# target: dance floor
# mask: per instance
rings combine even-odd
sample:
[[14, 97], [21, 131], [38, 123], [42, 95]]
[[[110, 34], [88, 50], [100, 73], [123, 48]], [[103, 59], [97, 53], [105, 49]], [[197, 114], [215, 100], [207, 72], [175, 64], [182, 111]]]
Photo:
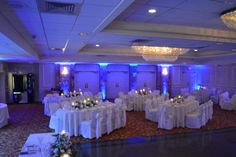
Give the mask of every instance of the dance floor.
[[[187, 133], [192, 132], [196, 132], [196, 133], [215, 129], [236, 127], [236, 113], [233, 111], [226, 111], [220, 110], [219, 106], [214, 106], [214, 110], [213, 119], [207, 123], [208, 124], [200, 129], [176, 128], [169, 131], [168, 130], [158, 129], [156, 123], [146, 120], [144, 112], [127, 112], [127, 124], [125, 128], [122, 128], [113, 132], [109, 135], [105, 135], [98, 140], [94, 139], [90, 140], [85, 139], [81, 137], [73, 137], [72, 139], [73, 143], [80, 143], [91, 142], [96, 141], [96, 143], [102, 141], [104, 142], [113, 140], [134, 139], [138, 139], [132, 137], [140, 137], [138, 138], [160, 135], [168, 135]], [[26, 140], [29, 134], [33, 133], [52, 132], [52, 130], [48, 128], [49, 121], [49, 117], [43, 115], [43, 104], [15, 104], [13, 105], [9, 105], [9, 112], [10, 114], [9, 125], [5, 127], [0, 129], [0, 156], [17, 156], [20, 152], [22, 146]]]

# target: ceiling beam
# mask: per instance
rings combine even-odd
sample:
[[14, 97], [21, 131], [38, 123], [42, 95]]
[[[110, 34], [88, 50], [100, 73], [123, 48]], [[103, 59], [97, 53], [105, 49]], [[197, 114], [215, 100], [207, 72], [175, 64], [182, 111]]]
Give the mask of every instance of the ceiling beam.
[[133, 22], [131, 22], [119, 21], [115, 21], [111, 24], [105, 29], [102, 31], [104, 32], [116, 34], [131, 35], [147, 37], [158, 37], [175, 38], [184, 39], [195, 40], [212, 41], [217, 42], [236, 43], [236, 32], [232, 31], [228, 31], [216, 29], [205, 28], [197, 27], [193, 27], [177, 25], [154, 24], [149, 23]]
[[[2, 3], [0, 6], [0, 32], [6, 36], [10, 39], [27, 52], [26, 56], [31, 57], [35, 59], [39, 59], [39, 56], [37, 52], [33, 46], [29, 43], [28, 39], [25, 38], [25, 34], [24, 35], [21, 33], [26, 33], [28, 31], [24, 31], [20, 32], [19, 30], [25, 30], [24, 27], [21, 27], [21, 23], [19, 20], [12, 11], [12, 9], [10, 9], [6, 1], [4, 5], [3, 4], [2, 6], [3, 2]], [[28, 38], [32, 37], [29, 34], [28, 33]]]

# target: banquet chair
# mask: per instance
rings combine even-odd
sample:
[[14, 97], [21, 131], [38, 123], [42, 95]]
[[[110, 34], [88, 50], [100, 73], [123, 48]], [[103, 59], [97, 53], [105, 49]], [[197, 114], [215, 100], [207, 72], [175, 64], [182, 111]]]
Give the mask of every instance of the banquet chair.
[[152, 105], [152, 100], [151, 99], [147, 99], [145, 102], [146, 106], [145, 104], [145, 118], [151, 121], [156, 122], [158, 121], [158, 109], [157, 108], [153, 108]]
[[114, 101], [116, 105], [122, 105], [122, 99], [120, 98], [116, 98]]
[[210, 99], [207, 103], [208, 103], [208, 109], [209, 107], [208, 111], [209, 113], [208, 112], [209, 118], [209, 120], [211, 120], [213, 116], [213, 103]]
[[109, 107], [106, 111], [106, 130], [107, 134], [110, 134], [112, 131], [113, 130], [112, 125], [112, 109], [110, 108]]
[[158, 96], [160, 96], [160, 90], [153, 90], [153, 95]]
[[171, 110], [171, 106], [167, 105], [159, 105], [158, 110], [159, 114], [158, 112], [158, 128], [160, 128], [170, 130], [174, 128], [174, 118], [173, 114]]
[[199, 108], [198, 110], [196, 110], [192, 112], [186, 114], [185, 119], [185, 124], [187, 128], [201, 128], [202, 124], [202, 112]]
[[121, 121], [120, 110], [119, 106], [116, 106], [113, 111], [114, 111], [114, 122], [113, 120], [114, 124], [114, 128], [113, 126], [114, 129], [119, 129], [121, 126]]
[[221, 94], [219, 100], [220, 98], [219, 102], [219, 106], [220, 104], [221, 109], [226, 110], [234, 110], [235, 109], [235, 105], [231, 103], [231, 99], [229, 97], [229, 93], [227, 92], [225, 92]]
[[102, 136], [101, 128], [102, 116], [100, 113], [96, 113], [96, 116], [91, 118], [93, 119], [92, 120], [86, 121], [82, 121], [80, 124], [80, 132], [83, 137], [86, 138], [92, 139], [92, 138], [96, 137], [97, 139]]
[[134, 110], [135, 97], [133, 96], [128, 95], [127, 98], [127, 111], [131, 111]]
[[122, 98], [126, 95], [122, 92], [119, 92], [118, 94], [119, 98]]
[[236, 94], [234, 94], [231, 98], [231, 103], [234, 107], [234, 110], [236, 110]]
[[176, 127], [185, 127], [185, 107], [182, 105], [177, 105], [176, 107], [175, 105], [175, 110], [176, 120], [175, 125], [176, 123]]

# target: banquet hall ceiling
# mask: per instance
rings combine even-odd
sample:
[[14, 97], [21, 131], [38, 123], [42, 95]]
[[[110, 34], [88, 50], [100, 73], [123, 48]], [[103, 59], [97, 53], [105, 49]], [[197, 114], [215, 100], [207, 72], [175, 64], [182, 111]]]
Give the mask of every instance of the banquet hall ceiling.
[[[56, 61], [89, 62], [145, 62], [140, 55], [134, 52], [129, 46], [137, 42], [154, 46], [160, 46], [181, 47], [190, 49], [190, 51], [179, 58], [175, 63], [210, 63], [233, 62], [236, 58], [236, 31], [225, 26], [220, 19], [220, 14], [224, 11], [236, 7], [236, 0], [198, 0], [196, 1], [188, 0], [98, 0], [7, 0], [2, 0], [0, 6], [0, 27], [1, 31], [0, 40], [0, 60], [26, 60], [55, 62]], [[152, 14], [148, 13], [148, 9], [156, 9], [156, 13]], [[12, 46], [9, 46], [9, 40]], [[99, 43], [99, 47], [95, 46]]]

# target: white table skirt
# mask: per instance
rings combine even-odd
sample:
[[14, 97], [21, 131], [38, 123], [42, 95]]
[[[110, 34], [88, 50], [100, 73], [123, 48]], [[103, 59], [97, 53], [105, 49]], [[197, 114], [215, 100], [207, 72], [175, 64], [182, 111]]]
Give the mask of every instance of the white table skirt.
[[[27, 139], [24, 145], [23, 146], [20, 154], [19, 157], [41, 157], [42, 155], [40, 149], [43, 145], [49, 145], [55, 142], [56, 138], [53, 136], [51, 136], [55, 133], [42, 133], [38, 134], [30, 134], [30, 135]], [[33, 147], [31, 146], [35, 146], [36, 150], [39, 150], [31, 154], [29, 153], [28, 152], [29, 147]]]
[[[168, 115], [172, 115], [174, 119], [174, 127], [185, 127], [185, 118], [186, 114], [198, 109], [199, 109], [199, 102], [197, 101], [188, 101], [190, 102], [185, 102], [180, 104], [176, 104], [171, 102], [165, 102], [164, 104], [160, 104], [158, 107], [158, 111], [161, 111], [163, 107], [166, 108], [166, 111]], [[158, 122], [161, 123], [163, 122]]]
[[127, 106], [133, 105], [133, 110], [136, 111], [144, 111], [145, 109], [145, 101], [150, 98], [152, 98], [152, 95], [151, 94], [145, 95], [141, 95], [136, 94], [132, 95], [128, 95], [127, 98], [127, 104], [128, 102]]
[[59, 133], [63, 130], [65, 130], [70, 133], [71, 136], [79, 136], [80, 134], [80, 124], [83, 120], [84, 121], [92, 120], [92, 118], [95, 118], [96, 113], [101, 112], [103, 113], [103, 117], [106, 118], [105, 113], [106, 115], [106, 109], [110, 108], [114, 109], [114, 107], [118, 107], [115, 104], [111, 103], [109, 104], [103, 105], [99, 105], [95, 107], [87, 109], [77, 110], [72, 110], [58, 109], [56, 113], [52, 116], [51, 117], [49, 126], [50, 128], [55, 130], [55, 133]]
[[0, 103], [0, 128], [8, 124], [9, 115], [8, 108], [6, 104]]

